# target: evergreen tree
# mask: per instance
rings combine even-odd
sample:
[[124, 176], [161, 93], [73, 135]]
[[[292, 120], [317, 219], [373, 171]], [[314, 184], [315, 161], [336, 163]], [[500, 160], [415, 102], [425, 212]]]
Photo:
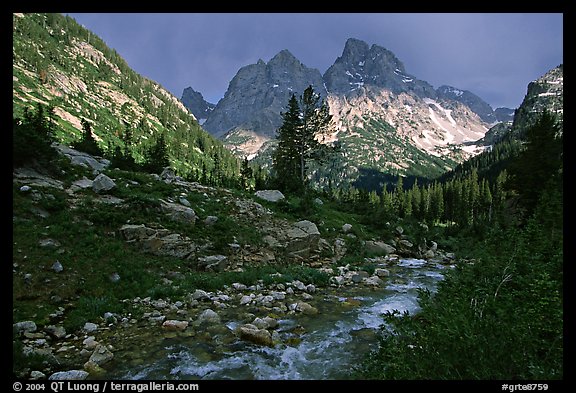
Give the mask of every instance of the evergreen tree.
[[164, 168], [170, 166], [164, 134], [161, 134], [156, 141], [154, 145], [147, 149], [145, 153], [145, 162], [143, 166], [143, 169], [151, 173], [158, 173], [162, 172]]
[[72, 147], [80, 151], [96, 156], [102, 156], [103, 152], [94, 138], [92, 134], [91, 124], [85, 119], [82, 119], [81, 122], [83, 130], [82, 138], [80, 141], [73, 144]]
[[325, 101], [321, 101], [319, 95], [314, 92], [313, 87], [309, 86], [300, 98], [300, 105], [294, 94], [289, 99], [287, 112], [282, 114], [283, 123], [279, 130], [278, 141], [278, 146], [273, 156], [274, 169], [276, 173], [276, 178], [279, 185], [286, 190], [302, 190], [306, 188], [310, 161], [322, 161], [327, 151], [317, 139], [322, 137], [330, 130], [332, 118], [328, 111], [328, 107]]
[[243, 190], [247, 190], [251, 189], [251, 185], [253, 176], [253, 171], [249, 164], [248, 158], [246, 157], [245, 157], [242, 163], [241, 172], [240, 170], [241, 178], [241, 186]]
[[521, 151], [518, 157], [512, 164], [510, 168], [510, 178], [509, 187], [515, 190], [519, 193], [521, 203], [529, 214], [533, 211], [537, 203], [540, 192], [553, 177], [557, 176], [562, 166], [562, 132], [554, 116], [546, 111], [538, 118], [534, 124], [526, 130], [526, 138], [525, 149]]

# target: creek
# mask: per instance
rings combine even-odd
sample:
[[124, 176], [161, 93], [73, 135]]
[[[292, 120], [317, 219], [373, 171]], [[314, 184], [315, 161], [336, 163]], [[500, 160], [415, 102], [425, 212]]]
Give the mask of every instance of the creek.
[[235, 380], [270, 379], [348, 379], [350, 371], [372, 350], [377, 349], [379, 333], [384, 321], [382, 315], [388, 311], [396, 310], [413, 314], [419, 312], [418, 297], [418, 288], [425, 288], [434, 292], [439, 281], [443, 279], [443, 270], [450, 268], [436, 262], [417, 259], [400, 259], [390, 272], [381, 289], [372, 289], [360, 286], [321, 289], [309, 303], [318, 309], [319, 313], [315, 315], [287, 315], [278, 317], [279, 326], [276, 330], [281, 342], [273, 347], [258, 346], [241, 340], [233, 333], [236, 327], [242, 324], [242, 307], [236, 309], [237, 316], [229, 313], [223, 323], [193, 335], [149, 335], [125, 355], [117, 356], [114, 369], [107, 374], [107, 378], [120, 379], [231, 379]]

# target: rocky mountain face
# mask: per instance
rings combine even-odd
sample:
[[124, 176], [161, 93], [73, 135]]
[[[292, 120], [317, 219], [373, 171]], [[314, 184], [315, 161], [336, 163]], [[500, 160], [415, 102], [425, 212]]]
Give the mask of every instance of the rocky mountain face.
[[390, 51], [377, 45], [370, 46], [361, 40], [349, 39], [346, 43], [342, 54], [322, 77], [317, 70], [306, 67], [287, 51], [282, 51], [267, 63], [262, 61], [242, 68], [231, 82], [225, 96], [217, 105], [204, 124], [204, 128], [224, 141], [226, 145], [238, 154], [251, 158], [269, 156], [275, 134], [281, 123], [281, 114], [292, 92], [300, 95], [309, 84], [328, 101], [335, 124], [335, 131], [329, 142], [339, 141], [342, 147], [345, 170], [338, 170], [338, 176], [351, 180], [357, 179], [363, 169], [368, 169], [395, 174], [429, 176], [440, 174], [466, 158], [483, 150], [485, 146], [477, 146], [473, 142], [483, 137], [490, 126], [497, 120], [491, 107], [473, 93], [446, 86], [437, 89], [407, 72], [401, 61]]
[[195, 118], [178, 99], [155, 82], [143, 77], [130, 68], [117, 52], [110, 48], [96, 35], [79, 25], [73, 18], [59, 14], [13, 14], [13, 117], [22, 117], [25, 108], [34, 109], [37, 104], [53, 107], [57, 123], [56, 138], [67, 145], [80, 139], [83, 119], [90, 122], [93, 136], [105, 153], [111, 153], [118, 147], [122, 149], [126, 147], [122, 138], [129, 128], [133, 142], [128, 148], [137, 162], [141, 162], [145, 151], [154, 144], [160, 134], [164, 134], [171, 164], [181, 176], [214, 167], [214, 153], [227, 166], [238, 169], [238, 162], [222, 144], [202, 129]]
[[261, 60], [254, 64], [241, 68], [232, 80], [224, 97], [218, 103], [204, 124], [204, 128], [217, 137], [222, 137], [227, 133], [247, 130], [269, 138], [273, 138], [277, 129], [282, 124], [280, 115], [293, 92], [300, 94], [311, 84], [317, 92], [326, 96], [326, 91], [323, 85], [322, 76], [318, 70], [306, 67], [287, 50], [283, 50], [275, 56], [267, 63]]
[[512, 126], [512, 132], [517, 132], [521, 134], [521, 130], [533, 122], [536, 116], [546, 110], [558, 116], [559, 120], [563, 120], [563, 65], [561, 64], [528, 85], [526, 96], [515, 114]]
[[201, 124], [206, 120], [214, 108], [215, 104], [210, 103], [204, 100], [202, 94], [196, 91], [190, 87], [184, 89], [181, 100], [185, 107], [189, 109], [199, 122]]
[[508, 108], [504, 107], [499, 107], [494, 110], [494, 115], [496, 116], [496, 120], [499, 122], [509, 122], [513, 121], [514, 117], [514, 114], [515, 110], [513, 109]]
[[323, 77], [328, 91], [336, 95], [348, 94], [355, 91], [364, 86], [373, 86], [387, 89], [396, 95], [405, 92], [411, 92], [422, 98], [427, 97], [436, 99], [436, 94], [432, 86], [426, 82], [417, 79], [406, 72], [404, 66], [393, 53], [386, 49], [376, 45], [369, 46], [363, 41], [356, 39], [348, 39], [342, 54], [326, 72]]
[[484, 122], [491, 123], [498, 121], [491, 106], [479, 97], [468, 90], [461, 90], [444, 84], [437, 89], [438, 96], [445, 99], [457, 101], [462, 103], [467, 106], [481, 118]]

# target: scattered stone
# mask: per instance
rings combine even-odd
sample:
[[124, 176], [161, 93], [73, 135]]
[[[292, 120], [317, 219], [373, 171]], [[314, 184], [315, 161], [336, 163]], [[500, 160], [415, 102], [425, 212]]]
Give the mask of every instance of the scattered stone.
[[206, 309], [199, 315], [195, 323], [198, 325], [205, 323], [210, 323], [214, 324], [216, 323], [220, 323], [220, 318], [218, 314], [212, 310], [210, 309]]
[[166, 320], [162, 325], [163, 328], [167, 330], [176, 331], [181, 331], [185, 330], [188, 326], [189, 322], [188, 321], [170, 320]]
[[52, 266], [51, 268], [57, 273], [59, 273], [63, 271], [63, 267], [61, 263], [58, 261], [56, 261]]
[[96, 348], [99, 344], [99, 342], [95, 340], [95, 336], [90, 336], [85, 339], [84, 339], [82, 343], [87, 350], [92, 350]]
[[208, 226], [212, 226], [213, 225], [218, 221], [218, 217], [214, 216], [208, 216], [203, 220], [204, 225]]
[[317, 206], [321, 206], [325, 203], [319, 198], [315, 198], [314, 200], [314, 204], [319, 205]]
[[47, 326], [44, 330], [49, 334], [57, 339], [61, 339], [65, 337], [66, 336], [66, 332], [64, 328], [65, 327], [59, 326], [49, 325], [51, 326]]
[[201, 301], [202, 300], [209, 299], [209, 295], [203, 290], [198, 289], [190, 296], [193, 300], [197, 300]]
[[98, 330], [98, 325], [90, 322], [86, 322], [83, 328], [84, 331], [88, 333], [90, 333]]
[[184, 197], [180, 197], [179, 199], [179, 203], [187, 207], [191, 207], [191, 205], [189, 201]]
[[318, 313], [318, 309], [305, 302], [297, 302], [296, 305], [295, 310], [301, 312], [306, 315], [314, 315]]
[[365, 250], [369, 253], [374, 255], [383, 256], [395, 253], [396, 249], [390, 245], [380, 241], [365, 241]]
[[375, 275], [379, 277], [386, 277], [390, 276], [390, 271], [386, 269], [378, 268], [376, 268], [374, 272]]
[[21, 193], [22, 192], [29, 192], [32, 188], [30, 186], [26, 185], [22, 186], [20, 188]]
[[192, 225], [194, 225], [197, 218], [195, 211], [192, 208], [173, 203], [168, 202], [161, 200], [161, 208], [164, 213], [166, 213], [169, 218], [174, 221]]
[[83, 370], [68, 370], [70, 371], [57, 372], [51, 375], [48, 379], [51, 380], [85, 380], [89, 375], [89, 373]]
[[30, 379], [33, 380], [37, 380], [46, 378], [46, 375], [43, 373], [39, 371], [33, 370], [35, 371], [31, 371], [30, 375]]
[[359, 271], [351, 277], [353, 282], [355, 283], [359, 283], [363, 281], [363, 279], [369, 277], [369, 275], [367, 272], [363, 271]]
[[316, 291], [316, 287], [312, 284], [308, 284], [306, 287], [306, 292], [311, 293], [315, 293]]
[[301, 291], [306, 291], [306, 286], [301, 281], [297, 280], [296, 280], [292, 282], [292, 285], [297, 289]]
[[252, 297], [245, 295], [240, 299], [240, 305], [244, 305], [248, 304], [252, 301]]
[[427, 259], [430, 259], [435, 257], [435, 253], [434, 252], [432, 249], [427, 250], [424, 254], [423, 257]]
[[243, 291], [247, 288], [245, 284], [239, 283], [233, 283], [232, 286], [235, 290], [239, 291]]
[[84, 365], [84, 369], [92, 375], [102, 375], [106, 373], [106, 370], [101, 367], [93, 361], [89, 360]]
[[380, 278], [376, 276], [371, 276], [373, 277], [364, 278], [362, 282], [366, 285], [377, 287], [378, 287], [382, 286], [383, 282]]
[[114, 283], [116, 283], [120, 281], [120, 275], [116, 272], [114, 273], [110, 276], [110, 281]]
[[302, 294], [302, 299], [305, 300], [312, 300], [313, 298], [314, 297], [310, 294], [305, 292], [303, 293]]
[[57, 248], [61, 246], [60, 242], [57, 242], [59, 241], [52, 239], [48, 238], [46, 239], [41, 239], [39, 242], [40, 247], [48, 247]]
[[342, 228], [342, 232], [346, 233], [350, 232], [351, 228], [352, 230], [352, 225], [347, 223], [345, 224], [343, 224]]
[[395, 229], [397, 234], [400, 235], [402, 235], [404, 231], [404, 230], [401, 226], [397, 226]]
[[259, 198], [267, 201], [276, 203], [277, 202], [285, 199], [285, 196], [278, 190], [258, 190], [260, 191], [256, 191], [254, 195]]
[[104, 174], [100, 173], [93, 181], [92, 188], [96, 193], [106, 192], [111, 190], [115, 188], [116, 186], [115, 182], [110, 178]]
[[405, 248], [410, 249], [413, 247], [413, 244], [409, 241], [405, 239], [401, 239], [398, 243]]
[[228, 260], [226, 256], [222, 255], [211, 255], [213, 256], [202, 257], [198, 258], [199, 265], [206, 270], [220, 272], [224, 271], [228, 265]]
[[13, 330], [14, 330], [18, 333], [35, 332], [37, 329], [37, 325], [32, 321], [22, 321], [14, 324], [13, 325]]
[[112, 360], [114, 356], [114, 355], [106, 346], [99, 344], [94, 350], [92, 354], [89, 359], [89, 362], [92, 362], [99, 366], [108, 362]]
[[70, 159], [73, 165], [82, 166], [93, 170], [99, 172], [105, 169], [110, 165], [110, 161], [106, 159], [98, 157], [93, 156], [87, 153], [76, 150], [63, 145], [59, 143], [53, 143], [52, 146], [58, 151], [65, 156]]

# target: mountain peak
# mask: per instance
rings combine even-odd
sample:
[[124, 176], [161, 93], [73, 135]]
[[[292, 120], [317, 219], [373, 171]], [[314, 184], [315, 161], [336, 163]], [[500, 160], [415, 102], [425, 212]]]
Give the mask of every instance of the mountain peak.
[[215, 106], [215, 104], [210, 103], [206, 101], [201, 93], [196, 91], [192, 87], [188, 87], [184, 89], [182, 94], [181, 101], [185, 107], [189, 109], [200, 123], [202, 119], [206, 119]]
[[479, 97], [471, 92], [446, 85], [441, 85], [436, 91], [439, 97], [442, 98], [458, 101], [466, 105], [484, 121], [488, 123], [493, 123], [498, 121], [491, 106]]
[[436, 93], [431, 85], [406, 73], [403, 63], [390, 51], [378, 45], [369, 46], [366, 42], [358, 39], [351, 38], [347, 40], [342, 54], [326, 72], [324, 78], [328, 91], [340, 94], [346, 94], [363, 88], [368, 85], [386, 88], [395, 93], [411, 91], [422, 97], [436, 97]]
[[282, 50], [273, 57], [268, 63], [268, 65], [285, 64], [292, 63], [299, 64], [301, 63], [289, 50], [285, 49], [283, 50]]

